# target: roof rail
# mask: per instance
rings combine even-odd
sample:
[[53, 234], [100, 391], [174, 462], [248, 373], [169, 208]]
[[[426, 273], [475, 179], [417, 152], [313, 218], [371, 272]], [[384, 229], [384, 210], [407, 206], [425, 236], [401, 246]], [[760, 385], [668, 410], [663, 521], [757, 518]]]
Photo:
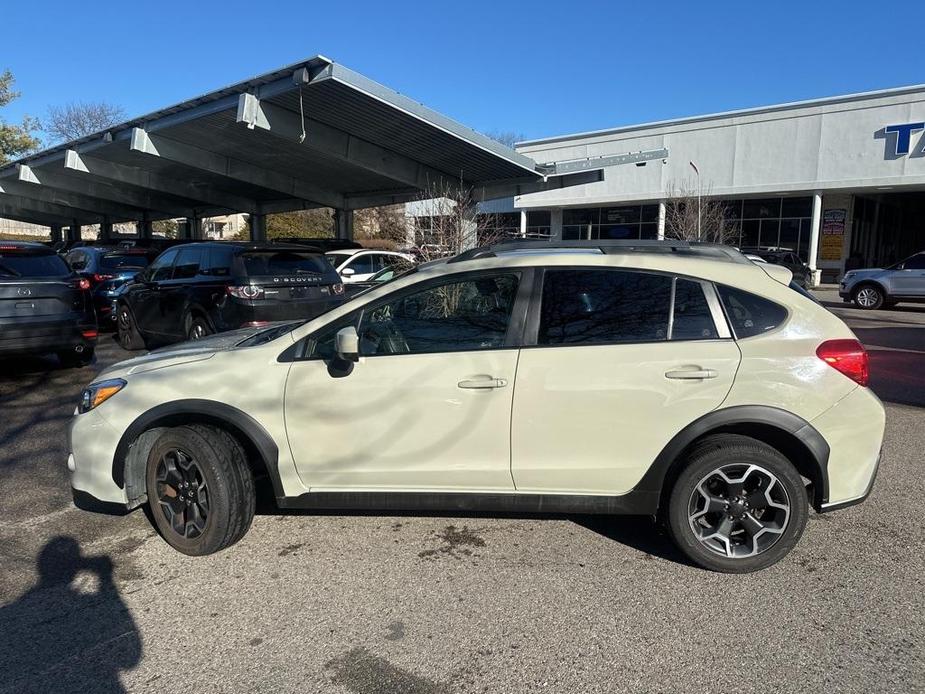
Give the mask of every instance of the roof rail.
[[618, 254], [638, 252], [653, 253], [672, 253], [691, 256], [705, 257], [732, 262], [751, 263], [737, 248], [720, 244], [668, 239], [664, 240], [642, 239], [563, 240], [521, 239], [509, 240], [468, 250], [450, 259], [449, 263], [463, 262], [480, 258], [495, 257], [500, 253], [524, 250], [547, 250], [570, 249], [598, 250], [604, 254]]

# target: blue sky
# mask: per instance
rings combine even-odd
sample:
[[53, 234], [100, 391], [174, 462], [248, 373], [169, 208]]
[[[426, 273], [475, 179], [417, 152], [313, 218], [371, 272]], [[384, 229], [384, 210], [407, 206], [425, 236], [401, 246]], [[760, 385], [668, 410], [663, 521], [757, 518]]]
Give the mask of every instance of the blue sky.
[[356, 1], [335, 3], [210, 0], [144, 2], [3, 0], [0, 12], [0, 69], [13, 69], [22, 98], [0, 113], [8, 121], [25, 113], [41, 117], [49, 105], [78, 100], [106, 100], [121, 105], [133, 117], [298, 60], [320, 53], [477, 129], [514, 131], [528, 138], [925, 82], [925, 61], [920, 34], [925, 16], [924, 3], [797, 2], [583, 2], [575, 1], [416, 3]]

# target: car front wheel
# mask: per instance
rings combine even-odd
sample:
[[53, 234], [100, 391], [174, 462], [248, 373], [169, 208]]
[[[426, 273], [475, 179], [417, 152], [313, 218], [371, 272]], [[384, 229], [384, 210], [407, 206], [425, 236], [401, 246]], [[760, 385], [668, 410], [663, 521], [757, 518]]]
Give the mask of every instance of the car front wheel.
[[149, 453], [146, 472], [146, 484], [150, 515], [159, 533], [173, 547], [186, 555], [207, 555], [229, 547], [242, 538], [249, 528], [255, 511], [254, 479], [240, 444], [224, 430], [213, 426], [190, 425], [167, 429], [157, 440]]
[[723, 434], [704, 438], [688, 455], [686, 465], [672, 488], [668, 510], [668, 523], [672, 538], [689, 559], [707, 569], [729, 573], [745, 573], [765, 568], [779, 561], [795, 546], [805, 527], [809, 507], [805, 485], [793, 465], [780, 452], [764, 443], [746, 436]]
[[870, 310], [875, 310], [881, 308], [886, 300], [883, 291], [873, 285], [863, 285], [854, 291], [853, 298], [854, 303], [861, 309]]

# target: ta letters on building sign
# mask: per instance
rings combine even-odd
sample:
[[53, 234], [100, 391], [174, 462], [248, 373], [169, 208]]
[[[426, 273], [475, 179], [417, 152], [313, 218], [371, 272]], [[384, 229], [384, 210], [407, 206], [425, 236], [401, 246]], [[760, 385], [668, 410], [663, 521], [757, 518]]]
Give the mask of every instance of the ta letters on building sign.
[[840, 261], [842, 257], [847, 213], [846, 209], [831, 209], [824, 212], [823, 218], [820, 259], [830, 261]]

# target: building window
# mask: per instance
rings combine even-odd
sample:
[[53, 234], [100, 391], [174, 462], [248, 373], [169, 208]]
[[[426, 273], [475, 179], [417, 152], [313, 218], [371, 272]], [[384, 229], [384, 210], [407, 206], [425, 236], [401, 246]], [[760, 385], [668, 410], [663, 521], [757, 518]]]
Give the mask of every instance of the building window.
[[658, 222], [658, 204], [652, 205], [636, 205], [600, 208], [572, 208], [563, 210], [563, 240], [632, 239], [653, 239], [657, 238]]
[[725, 201], [725, 227], [729, 233], [728, 243], [743, 249], [776, 249], [795, 251], [804, 262], [808, 259], [812, 211], [812, 197], [777, 197]]

